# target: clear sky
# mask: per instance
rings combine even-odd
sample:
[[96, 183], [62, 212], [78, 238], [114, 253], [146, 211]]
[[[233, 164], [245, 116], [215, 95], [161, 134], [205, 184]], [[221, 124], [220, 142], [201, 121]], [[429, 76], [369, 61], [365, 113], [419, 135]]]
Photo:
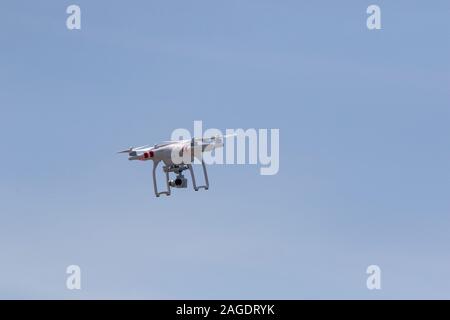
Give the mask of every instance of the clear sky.
[[[450, 125], [450, 1], [277, 1], [273, 0], [111, 1], [11, 1], [0, 1], [0, 219], [0, 298], [288, 298], [450, 298]], [[132, 162], [114, 152], [132, 145], [152, 144], [169, 138], [175, 128], [193, 129], [193, 120], [202, 120], [205, 128], [280, 128], [280, 172], [274, 176], [261, 176], [256, 165], [209, 165], [211, 187], [209, 191], [175, 190], [172, 197], [154, 198], [150, 163]], [[78, 264], [82, 271], [82, 290], [66, 290], [66, 266]], [[81, 30], [66, 29], [66, 6], [76, 3], [82, 10]], [[382, 30], [368, 31], [366, 9], [371, 3], [381, 6]], [[380, 265], [382, 290], [366, 289], [366, 267], [372, 264]]]

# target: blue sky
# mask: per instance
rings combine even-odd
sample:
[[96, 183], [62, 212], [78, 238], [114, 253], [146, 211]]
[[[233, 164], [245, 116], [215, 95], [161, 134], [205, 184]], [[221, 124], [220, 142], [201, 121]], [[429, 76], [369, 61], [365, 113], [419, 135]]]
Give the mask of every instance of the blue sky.
[[[0, 6], [0, 131], [2, 150], [0, 161], [0, 298], [173, 298], [177, 299], [246, 298], [288, 299], [319, 298], [450, 298], [450, 232], [450, 151], [449, 144], [450, 26], [448, 1], [351, 1], [197, 0], [193, 1], [1, 1]], [[209, 191], [176, 190], [171, 197], [154, 198], [150, 163], [130, 162], [114, 152], [129, 146], [166, 141], [175, 128], [193, 129], [193, 120], [202, 120], [205, 128], [280, 128], [280, 172], [274, 176], [261, 176], [256, 165], [209, 166], [211, 186]], [[70, 291], [65, 288], [67, 265], [78, 264], [82, 271], [82, 291]], [[66, 6], [75, 3], [82, 8], [82, 30], [66, 30]], [[378, 3], [382, 13], [382, 31], [369, 31], [366, 27], [366, 7]], [[366, 287], [366, 268], [373, 263], [382, 269], [382, 291], [369, 291]]]

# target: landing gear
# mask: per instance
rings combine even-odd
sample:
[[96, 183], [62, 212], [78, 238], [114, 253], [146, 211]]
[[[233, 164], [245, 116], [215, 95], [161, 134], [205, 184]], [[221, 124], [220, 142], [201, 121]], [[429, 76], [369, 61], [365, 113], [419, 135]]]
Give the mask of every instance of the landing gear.
[[[153, 171], [153, 179], [154, 189], [156, 197], [159, 197], [162, 193], [170, 197], [171, 191], [170, 187], [179, 188], [187, 188], [187, 181], [182, 172], [188, 169], [192, 177], [193, 187], [195, 191], [202, 189], [209, 190], [209, 184], [206, 166], [202, 158], [202, 165], [205, 182], [205, 185], [197, 186], [194, 172], [192, 164], [185, 164], [175, 165], [163, 166], [163, 172], [165, 173], [166, 181], [166, 191], [158, 192], [157, 184], [156, 179], [156, 169], [158, 166], [159, 162], [154, 162]], [[170, 172], [174, 173], [177, 175], [175, 180], [170, 180], [169, 174]]]

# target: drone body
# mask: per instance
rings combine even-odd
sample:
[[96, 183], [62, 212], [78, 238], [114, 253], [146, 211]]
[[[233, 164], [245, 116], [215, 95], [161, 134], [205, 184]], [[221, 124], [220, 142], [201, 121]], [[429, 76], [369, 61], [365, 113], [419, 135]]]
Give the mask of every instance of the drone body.
[[[171, 187], [178, 188], [187, 188], [187, 179], [183, 176], [183, 171], [189, 170], [192, 179], [193, 187], [195, 191], [202, 189], [208, 190], [209, 184], [205, 162], [203, 160], [203, 153], [223, 146], [223, 140], [228, 136], [214, 136], [209, 138], [193, 138], [188, 140], [168, 141], [153, 146], [131, 147], [129, 149], [118, 152], [121, 153], [128, 153], [130, 160], [153, 161], [153, 177], [154, 191], [157, 198], [163, 194], [169, 196], [171, 193]], [[195, 159], [201, 160], [203, 170], [205, 185], [197, 185], [194, 172], [192, 165]], [[156, 169], [161, 161], [163, 164], [163, 172], [165, 173], [166, 187], [166, 191], [158, 192], [156, 173]], [[170, 179], [170, 173], [176, 174], [176, 178], [173, 180]]]

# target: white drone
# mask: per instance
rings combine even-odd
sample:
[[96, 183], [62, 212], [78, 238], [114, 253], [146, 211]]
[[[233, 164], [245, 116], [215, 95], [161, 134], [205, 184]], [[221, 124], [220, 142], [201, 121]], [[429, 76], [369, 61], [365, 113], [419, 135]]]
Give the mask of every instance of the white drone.
[[[171, 193], [171, 187], [178, 188], [187, 188], [187, 180], [183, 175], [183, 170], [189, 170], [192, 178], [193, 186], [194, 190], [197, 191], [202, 188], [208, 191], [209, 185], [207, 172], [205, 163], [203, 159], [203, 153], [223, 146], [225, 138], [235, 135], [218, 135], [206, 138], [194, 138], [186, 140], [170, 141], [166, 141], [153, 146], [147, 145], [139, 147], [131, 147], [127, 150], [119, 151], [118, 153], [129, 153], [129, 160], [140, 160], [142, 161], [153, 160], [153, 177], [154, 191], [157, 198], [162, 194], [169, 196]], [[158, 192], [156, 174], [156, 170], [161, 160], [164, 164], [163, 169], [166, 179], [167, 191]], [[195, 158], [201, 161], [203, 169], [205, 185], [197, 186], [194, 171], [192, 165]], [[176, 174], [176, 178], [172, 181], [169, 176], [171, 172]]]

